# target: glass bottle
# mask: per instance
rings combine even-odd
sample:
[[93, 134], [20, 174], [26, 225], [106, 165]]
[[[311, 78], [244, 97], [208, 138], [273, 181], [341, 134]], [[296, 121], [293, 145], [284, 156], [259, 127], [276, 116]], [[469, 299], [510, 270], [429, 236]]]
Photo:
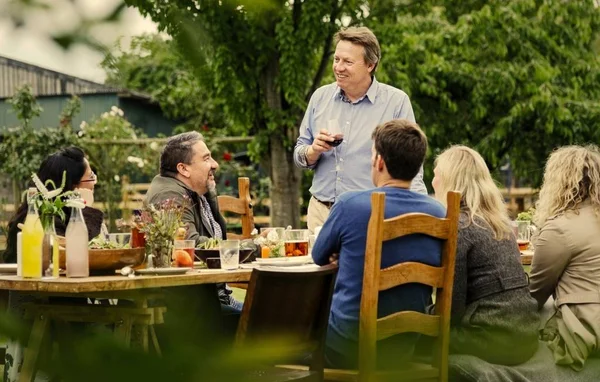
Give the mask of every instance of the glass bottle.
[[44, 235], [44, 231], [35, 205], [33, 197], [37, 192], [37, 188], [29, 188], [27, 193], [28, 211], [22, 230], [22, 262], [21, 266], [22, 276], [26, 278], [42, 278], [42, 243]]
[[65, 239], [66, 241], [66, 269], [67, 277], [89, 277], [89, 263], [88, 240], [88, 232], [81, 209], [76, 207], [72, 207], [69, 222], [66, 229]]

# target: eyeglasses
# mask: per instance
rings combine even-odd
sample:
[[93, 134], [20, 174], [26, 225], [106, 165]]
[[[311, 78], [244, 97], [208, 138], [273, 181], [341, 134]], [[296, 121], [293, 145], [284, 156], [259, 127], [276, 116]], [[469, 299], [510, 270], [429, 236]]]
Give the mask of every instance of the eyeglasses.
[[97, 181], [97, 177], [95, 173], [93, 172], [92, 172], [89, 179], [85, 180], [81, 180], [80, 183], [92, 182], [96, 182]]

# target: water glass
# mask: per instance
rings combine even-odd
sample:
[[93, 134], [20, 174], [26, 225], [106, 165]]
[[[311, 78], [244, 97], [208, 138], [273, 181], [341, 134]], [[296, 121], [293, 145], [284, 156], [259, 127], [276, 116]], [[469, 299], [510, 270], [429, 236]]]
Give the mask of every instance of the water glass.
[[239, 268], [239, 248], [240, 240], [222, 240], [220, 243], [219, 251], [221, 263], [221, 269], [226, 270], [233, 270]]

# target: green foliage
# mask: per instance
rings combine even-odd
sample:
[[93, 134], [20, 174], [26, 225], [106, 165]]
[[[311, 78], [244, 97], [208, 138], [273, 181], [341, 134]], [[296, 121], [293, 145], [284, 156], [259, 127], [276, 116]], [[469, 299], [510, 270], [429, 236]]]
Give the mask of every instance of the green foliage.
[[65, 107], [62, 111], [59, 117], [59, 127], [70, 128], [72, 123], [73, 117], [79, 113], [81, 109], [81, 101], [79, 97], [74, 94], [71, 99], [70, 99]]
[[16, 114], [17, 118], [22, 122], [22, 127], [25, 129], [31, 129], [31, 120], [40, 115], [43, 110], [36, 100], [32, 93], [32, 89], [30, 85], [25, 85], [18, 89], [11, 99], [7, 100], [7, 103], [11, 104], [13, 110]]
[[396, 24], [372, 25], [382, 44], [385, 58], [379, 78], [403, 89], [410, 94], [418, 121], [425, 129], [434, 155], [451, 144], [460, 143], [470, 145], [483, 154], [491, 168], [496, 169], [508, 155], [516, 173], [538, 184], [542, 174], [541, 167], [550, 151], [561, 145], [599, 141], [600, 131], [595, 127], [600, 117], [600, 61], [592, 49], [600, 31], [600, 13], [591, 0], [578, 2], [517, 0], [509, 2], [493, 2], [483, 6], [478, 1], [471, 2], [475, 10], [462, 15], [453, 23], [454, 14], [438, 7], [424, 16], [401, 16]]
[[0, 172], [7, 174], [18, 183], [19, 188], [24, 187], [31, 174], [36, 172], [43, 159], [54, 151], [75, 143], [76, 137], [71, 129], [62, 129], [50, 128], [32, 129], [31, 120], [39, 115], [42, 110], [32, 93], [31, 86], [24, 86], [18, 90], [9, 101], [21, 123], [18, 127], [3, 127], [0, 131], [2, 138], [0, 145]]
[[[117, 217], [118, 204], [121, 199], [121, 178], [124, 174], [152, 176], [156, 174], [158, 166], [158, 147], [134, 143], [139, 138], [147, 138], [144, 134], [125, 119], [123, 111], [114, 105], [109, 112], [102, 113], [101, 117], [88, 124], [83, 122], [79, 134], [85, 143], [85, 150], [92, 166], [96, 168], [98, 173], [98, 181], [97, 198], [107, 202], [107, 207], [105, 212], [113, 230], [114, 230], [114, 222]], [[110, 143], [119, 140], [132, 140], [132, 144]]]
[[[218, 99], [212, 94], [209, 82], [203, 83], [195, 76], [194, 71], [189, 62], [183, 59], [172, 42], [157, 34], [134, 37], [128, 49], [124, 50], [118, 44], [116, 53], [108, 53], [101, 64], [107, 73], [106, 84], [143, 92], [149, 94], [160, 105], [163, 112], [170, 119], [182, 121], [182, 127], [178, 130], [206, 130], [205, 125], [222, 129], [230, 127], [231, 123], [218, 106]], [[205, 67], [197, 69], [197, 73], [206, 69]]]

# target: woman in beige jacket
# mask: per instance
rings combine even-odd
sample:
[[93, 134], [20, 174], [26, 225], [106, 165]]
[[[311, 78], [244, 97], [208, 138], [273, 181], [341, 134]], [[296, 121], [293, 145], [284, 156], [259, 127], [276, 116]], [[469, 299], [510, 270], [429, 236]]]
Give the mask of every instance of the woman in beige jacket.
[[567, 146], [553, 152], [547, 162], [534, 220], [540, 231], [534, 242], [535, 248], [530, 279], [530, 291], [541, 308], [552, 294], [554, 298], [554, 312], [544, 326], [541, 339], [547, 342], [557, 364], [569, 366], [576, 370], [581, 370], [587, 358], [594, 354], [599, 355], [600, 337], [600, 152], [597, 146]]

